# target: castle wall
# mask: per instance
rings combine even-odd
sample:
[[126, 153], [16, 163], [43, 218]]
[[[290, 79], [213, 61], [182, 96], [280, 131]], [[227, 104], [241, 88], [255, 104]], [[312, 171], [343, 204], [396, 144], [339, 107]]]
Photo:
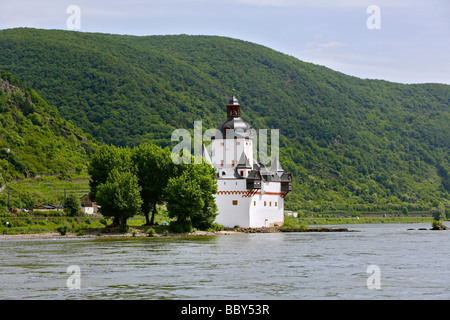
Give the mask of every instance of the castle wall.
[[284, 200], [280, 194], [280, 184], [274, 182], [264, 183], [261, 192], [249, 197], [245, 179], [218, 179], [218, 193], [216, 196], [216, 203], [219, 210], [219, 214], [216, 219], [216, 222], [230, 228], [237, 226], [244, 227], [268, 227], [282, 224], [284, 220]]
[[250, 227], [269, 227], [283, 224], [284, 220], [284, 200], [280, 194], [280, 183], [269, 182], [263, 184], [261, 191], [254, 195], [251, 199], [249, 211], [249, 215], [250, 219], [249, 224]]
[[236, 226], [245, 227], [249, 226], [249, 208], [250, 198], [242, 196], [247, 194], [245, 179], [217, 179], [218, 187], [218, 193], [216, 196], [216, 202], [219, 212], [219, 213], [215, 221], [220, 224], [231, 228]]

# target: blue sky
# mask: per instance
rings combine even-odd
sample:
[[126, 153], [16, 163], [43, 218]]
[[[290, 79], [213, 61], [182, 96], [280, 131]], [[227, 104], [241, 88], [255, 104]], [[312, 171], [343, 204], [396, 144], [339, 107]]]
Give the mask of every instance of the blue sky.
[[[308, 62], [326, 66], [334, 70], [362, 78], [378, 79], [406, 83], [436, 82], [450, 84], [450, 1], [446, 0], [257, 0], [65, 0], [16, 0], [7, 2], [2, 0], [0, 12], [0, 29], [20, 27], [30, 27], [50, 29], [68, 29], [67, 20], [70, 16], [66, 11], [70, 4], [80, 7], [80, 31], [138, 35], [171, 34], [198, 34], [226, 36], [261, 44]], [[367, 20], [374, 21], [379, 22], [380, 29], [368, 29]], [[379, 16], [373, 16], [374, 12], [366, 10], [372, 5], [379, 7]]]

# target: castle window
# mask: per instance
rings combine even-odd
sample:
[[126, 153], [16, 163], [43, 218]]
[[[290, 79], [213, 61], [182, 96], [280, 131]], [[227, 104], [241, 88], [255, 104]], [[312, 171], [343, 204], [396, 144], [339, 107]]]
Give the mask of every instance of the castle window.
[[244, 171], [242, 169], [240, 172], [241, 177], [242, 176], [244, 176]]
[[277, 202], [275, 202], [275, 206], [277, 206]]
[[236, 200], [232, 200], [232, 205], [238, 205], [238, 201]]
[[271, 202], [269, 202], [269, 206], [271, 206]]
[[224, 165], [224, 161], [222, 160], [220, 160], [220, 166], [223, 167]]
[[266, 206], [266, 201], [264, 201], [264, 206]]
[[231, 162], [233, 168], [235, 165], [235, 161], [233, 160]]
[[256, 206], [256, 201], [254, 201], [254, 206]]

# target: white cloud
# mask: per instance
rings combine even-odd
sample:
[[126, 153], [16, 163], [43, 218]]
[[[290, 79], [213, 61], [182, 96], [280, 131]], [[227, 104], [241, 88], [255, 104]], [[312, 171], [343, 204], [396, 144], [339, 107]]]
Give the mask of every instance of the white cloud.
[[344, 43], [337, 41], [332, 41], [323, 43], [315, 42], [308, 42], [303, 44], [302, 46], [303, 50], [302, 49], [301, 53], [322, 52], [326, 50], [335, 48], [344, 47], [345, 45]]

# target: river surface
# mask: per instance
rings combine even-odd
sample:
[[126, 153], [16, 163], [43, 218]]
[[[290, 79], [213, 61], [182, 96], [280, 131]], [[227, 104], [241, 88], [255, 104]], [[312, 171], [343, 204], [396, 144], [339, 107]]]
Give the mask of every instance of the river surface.
[[[443, 231], [417, 230], [431, 227], [431, 223], [421, 224], [379, 224], [331, 226], [335, 228], [344, 227], [357, 232], [240, 234], [210, 236], [112, 239], [44, 239], [0, 240], [0, 299], [204, 299], [273, 299], [282, 300], [305, 299], [450, 299], [450, 230]], [[67, 273], [69, 266], [78, 266], [79, 272]]]

